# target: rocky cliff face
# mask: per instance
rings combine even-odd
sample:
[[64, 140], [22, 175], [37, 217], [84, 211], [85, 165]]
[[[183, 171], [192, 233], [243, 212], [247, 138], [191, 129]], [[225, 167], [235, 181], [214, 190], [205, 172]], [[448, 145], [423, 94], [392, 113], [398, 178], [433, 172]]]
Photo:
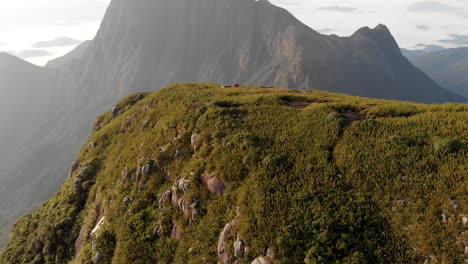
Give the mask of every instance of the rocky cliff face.
[[464, 105], [433, 106], [378, 100], [311, 91], [305, 92], [257, 87], [223, 88], [218, 84], [176, 84], [151, 94], [135, 94], [121, 101], [94, 122], [93, 133], [71, 167], [69, 177], [59, 191], [37, 211], [24, 217], [16, 224], [9, 244], [0, 257], [0, 263], [221, 263], [225, 264], [320, 263], [325, 260], [331, 263], [461, 263], [467, 256], [464, 250], [468, 246], [466, 197], [468, 164], [467, 126], [468, 108]]
[[[84, 142], [93, 119], [119, 99], [131, 93], [149, 91], [173, 82], [194, 81], [206, 81], [224, 83], [256, 84], [286, 88], [323, 90], [376, 97], [427, 102], [442, 102], [463, 100], [442, 90], [428, 78], [402, 58], [396, 43], [387, 29], [383, 25], [373, 29], [364, 28], [348, 38], [321, 35], [300, 22], [285, 10], [272, 5], [267, 1], [232, 0], [112, 0], [96, 38], [90, 42], [77, 58], [69, 60], [57, 69], [40, 69], [41, 79], [47, 79], [49, 89], [40, 89], [45, 96], [35, 96], [32, 101], [47, 105], [48, 109], [28, 110], [41, 115], [32, 115], [40, 124], [28, 121], [10, 131], [16, 141], [4, 140], [0, 142], [18, 142], [18, 151], [11, 152], [12, 145], [1, 146], [0, 155], [10, 157], [1, 166], [0, 185], [8, 191], [0, 193], [0, 207], [19, 212], [24, 208], [31, 208], [54, 193], [66, 176], [66, 170], [80, 145]], [[28, 94], [37, 95], [33, 91], [42, 82], [33, 80]], [[15, 85], [6, 84], [0, 90], [15, 91]], [[18, 71], [18, 79], [28, 75], [26, 71]], [[7, 124], [17, 124], [16, 120], [8, 120]], [[23, 97], [14, 102], [26, 102]]]

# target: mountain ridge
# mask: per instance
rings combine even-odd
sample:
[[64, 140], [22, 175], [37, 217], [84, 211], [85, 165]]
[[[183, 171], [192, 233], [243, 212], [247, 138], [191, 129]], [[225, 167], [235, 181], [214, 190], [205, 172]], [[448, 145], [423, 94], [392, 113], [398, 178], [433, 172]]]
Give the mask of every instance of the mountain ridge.
[[[238, 83], [301, 89], [315, 89], [405, 100], [418, 100], [432, 103], [465, 100], [443, 90], [394, 51], [396, 43], [386, 28], [380, 26], [372, 30], [362, 30], [354, 37], [343, 38], [322, 35], [302, 23], [285, 10], [265, 1], [201, 0], [137, 0], [112, 0], [98, 33], [81, 55], [57, 69], [40, 69], [46, 71], [43, 92], [21, 101], [46, 106], [48, 111], [34, 108], [27, 112], [33, 123], [23, 122], [24, 129], [17, 128], [5, 142], [21, 142], [14, 146], [20, 150], [12, 152], [10, 147], [0, 146], [0, 156], [8, 156], [9, 162], [2, 163], [1, 185], [6, 191], [0, 195], [0, 207], [4, 212], [21, 211], [15, 215], [24, 213], [23, 208], [34, 207], [54, 193], [66, 177], [69, 165], [90, 132], [89, 128], [95, 117], [106, 110], [119, 99], [135, 92], [147, 92], [174, 82], [199, 81], [229, 84]], [[15, 85], [7, 84], [0, 87], [0, 91], [15, 91]], [[5, 108], [15, 102], [12, 97], [5, 97]], [[5, 227], [12, 221], [4, 222], [5, 216], [0, 216], [0, 224]], [[17, 79], [24, 80], [24, 71], [19, 71]], [[8, 125], [19, 121], [8, 119]], [[388, 51], [396, 56], [388, 56]]]
[[364, 98], [325, 92], [278, 89], [250, 86], [224, 88], [216, 84], [185, 83], [172, 85], [155, 92], [130, 95], [116, 104], [94, 122], [92, 134], [71, 167], [69, 177], [59, 191], [37, 211], [22, 218], [15, 226], [10, 244], [0, 256], [0, 262], [7, 264], [38, 263], [217, 263], [230, 264], [319, 263], [325, 259], [330, 262], [351, 263], [419, 263], [436, 259], [448, 263], [459, 263], [464, 260], [463, 249], [468, 239], [463, 231], [466, 227], [466, 195], [468, 163], [467, 124], [468, 107], [462, 104], [428, 105]]
[[426, 73], [443, 87], [450, 91], [466, 97], [468, 96], [468, 79], [467, 75], [468, 71], [468, 48], [462, 46], [461, 48], [449, 49], [422, 54], [410, 58], [410, 61]]

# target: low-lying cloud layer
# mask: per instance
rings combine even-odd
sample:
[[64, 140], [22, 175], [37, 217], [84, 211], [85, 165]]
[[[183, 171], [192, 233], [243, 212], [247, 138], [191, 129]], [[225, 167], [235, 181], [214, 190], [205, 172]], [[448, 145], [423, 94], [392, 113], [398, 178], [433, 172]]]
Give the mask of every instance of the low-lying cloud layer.
[[52, 40], [44, 41], [40, 41], [34, 44], [33, 47], [34, 48], [42, 48], [61, 47], [68, 46], [77, 45], [81, 43], [81, 41], [74, 39], [66, 37], [60, 37]]
[[353, 7], [337, 6], [324, 6], [326, 7], [322, 7], [318, 8], [318, 10], [327, 11], [347, 12], [352, 12], [358, 9]]

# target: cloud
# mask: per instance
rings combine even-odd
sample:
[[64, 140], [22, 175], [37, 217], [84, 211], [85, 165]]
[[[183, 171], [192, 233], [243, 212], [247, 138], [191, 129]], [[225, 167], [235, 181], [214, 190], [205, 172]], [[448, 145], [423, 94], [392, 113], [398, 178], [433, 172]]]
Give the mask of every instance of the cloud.
[[318, 10], [327, 11], [344, 12], [353, 12], [357, 10], [357, 9], [353, 7], [335, 6], [325, 6], [327, 7], [322, 7], [318, 8]]
[[420, 30], [428, 30], [431, 28], [429, 26], [425, 25], [416, 25], [416, 28]]
[[423, 51], [428, 52], [433, 52], [443, 50], [447, 48], [441, 46], [435, 45], [421, 44], [417, 44], [418, 49], [419, 48], [422, 48]]
[[7, 44], [8, 43], [0, 42], [0, 46], [6, 46]]
[[440, 40], [440, 42], [453, 44], [460, 45], [468, 45], [468, 35], [462, 35], [454, 34], [450, 34], [451, 39], [448, 39]]
[[333, 29], [329, 28], [324, 28], [317, 31], [321, 33], [323, 33], [321, 34], [333, 32]]
[[33, 47], [34, 48], [42, 48], [61, 47], [72, 46], [81, 43], [81, 41], [74, 39], [66, 37], [60, 37], [55, 39], [46, 41], [40, 41], [34, 44]]
[[453, 7], [439, 2], [433, 1], [423, 1], [425, 2], [420, 2], [413, 4], [407, 8], [409, 11], [430, 12], [446, 12], [455, 11], [458, 9]]
[[50, 52], [45, 50], [32, 49], [30, 50], [23, 50], [15, 54], [14, 55], [19, 57], [23, 59], [29, 59], [33, 58], [42, 57], [53, 55], [54, 54]]

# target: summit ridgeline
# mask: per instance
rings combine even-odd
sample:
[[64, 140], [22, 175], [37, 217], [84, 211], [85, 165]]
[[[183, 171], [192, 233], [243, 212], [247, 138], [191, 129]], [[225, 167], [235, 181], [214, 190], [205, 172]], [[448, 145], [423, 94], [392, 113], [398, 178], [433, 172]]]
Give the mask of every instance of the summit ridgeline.
[[156, 92], [134, 94], [121, 101], [94, 122], [92, 134], [71, 167], [68, 178], [60, 190], [37, 211], [22, 218], [14, 227], [10, 242], [0, 257], [0, 262], [5, 264], [40, 263], [194, 263], [252, 264], [305, 263], [419, 263], [436, 261], [442, 263], [462, 263], [468, 239], [465, 231], [468, 223], [467, 212], [468, 134], [468, 107], [464, 105], [428, 105], [371, 99], [321, 92], [266, 88], [255, 86], [222, 89], [221, 85], [189, 83], [172, 85]]

